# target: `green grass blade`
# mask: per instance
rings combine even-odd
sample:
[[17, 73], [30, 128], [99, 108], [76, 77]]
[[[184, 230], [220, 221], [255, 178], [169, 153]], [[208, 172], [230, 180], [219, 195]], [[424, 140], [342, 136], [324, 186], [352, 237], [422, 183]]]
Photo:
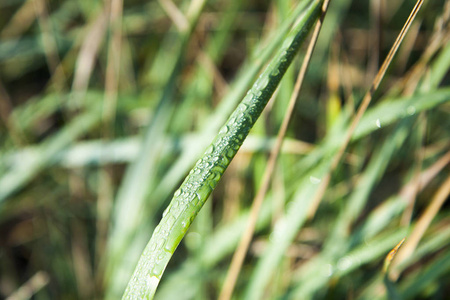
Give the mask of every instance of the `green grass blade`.
[[[394, 151], [399, 149], [406, 137], [405, 130], [409, 122], [403, 122], [386, 140], [383, 145], [376, 149], [375, 154], [364, 172], [360, 177], [352, 195], [346, 200], [340, 216], [333, 227], [334, 229], [325, 243], [324, 248], [321, 252], [318, 257], [308, 263], [311, 269], [307, 270], [303, 269], [302, 276], [295, 281], [293, 294], [293, 298], [302, 296], [309, 299], [315, 293], [319, 291], [324, 290], [329, 281], [345, 275], [349, 272], [358, 268], [365, 263], [370, 261], [381, 255], [389, 249], [405, 235], [405, 231], [384, 237], [380, 241], [368, 243], [371, 246], [363, 245], [362, 240], [369, 241], [373, 235], [366, 235], [362, 234], [357, 230], [352, 230], [351, 226], [362, 210], [368, 199], [369, 193], [373, 188], [376, 182], [384, 173]], [[400, 209], [406, 207], [398, 197], [396, 202], [397, 206], [390, 206], [393, 212], [382, 211], [388, 216], [396, 212], [399, 213], [398, 205], [400, 204]], [[379, 227], [385, 227], [388, 223], [383, 221], [378, 218], [379, 223], [374, 224]], [[363, 230], [367, 227], [374, 231], [373, 226], [363, 226]], [[356, 246], [356, 250], [351, 249]]]
[[[138, 156], [128, 168], [118, 191], [112, 216], [113, 222], [107, 248], [108, 254], [106, 265], [106, 289], [108, 298], [117, 298], [123, 291], [126, 280], [122, 277], [127, 277], [132, 271], [132, 265], [129, 261], [135, 262], [145, 244], [144, 231], [138, 231], [138, 226], [144, 222], [144, 216], [141, 212], [145, 210], [145, 200], [149, 190], [154, 185], [155, 171], [155, 165], [160, 154], [164, 135], [169, 125], [174, 108], [175, 110], [174, 96], [182, 64], [185, 58], [185, 49], [192, 37], [199, 17], [206, 1], [202, 0], [189, 21], [189, 28], [185, 31], [179, 33], [179, 38], [170, 49], [162, 48], [158, 54], [159, 55], [150, 71], [150, 78], [154, 80], [153, 84], [157, 87], [157, 98], [158, 104], [151, 122], [146, 130]], [[163, 58], [170, 52], [175, 59]], [[173, 38], [166, 38], [167, 48]], [[125, 257], [130, 260], [123, 259]]]
[[[306, 218], [306, 213], [312, 197], [314, 196], [317, 186], [310, 184], [309, 179], [310, 175], [321, 179], [329, 165], [329, 159], [338, 148], [339, 144], [342, 140], [344, 130], [340, 131], [333, 131], [334, 135], [330, 137], [327, 135], [324, 148], [317, 147], [312, 153], [313, 159], [307, 157], [303, 160], [308, 161], [307, 165], [316, 165], [316, 167], [309, 170], [297, 169], [297, 174], [306, 174], [296, 185], [299, 189], [287, 210], [286, 215], [275, 228], [284, 234], [274, 235], [269, 248], [258, 263], [247, 290], [246, 299], [260, 299], [265, 288], [289, 245], [290, 245]], [[377, 118], [383, 120], [381, 124], [387, 125], [411, 116], [411, 108], [408, 114], [408, 108], [414, 107], [413, 115], [420, 111], [432, 108], [450, 100], [450, 89], [442, 89], [435, 92], [399, 99], [392, 99], [386, 100], [368, 111], [363, 117], [354, 135], [353, 140], [360, 139], [372, 132], [380, 129], [376, 124]], [[391, 146], [397, 146], [395, 143], [405, 138], [405, 132], [402, 131], [397, 133], [398, 136], [391, 145], [388, 144], [382, 155], [378, 156], [377, 160], [382, 160], [391, 155], [394, 150]], [[373, 168], [374, 175], [379, 176], [380, 163], [375, 162]], [[354, 217], [354, 208], [352, 207], [348, 212]], [[366, 196], [369, 191], [365, 185], [363, 191]], [[354, 201], [358, 202], [362, 199], [357, 194]], [[319, 161], [322, 166], [322, 170], [317, 168]], [[355, 208], [359, 211], [362, 208]], [[357, 205], [361, 206], [361, 202]]]
[[174, 196], [162, 219], [140, 259], [134, 274], [128, 285], [123, 299], [140, 299], [153, 297], [162, 275], [171, 257], [193, 220], [216, 185], [259, 116], [275, 90], [311, 27], [317, 19], [319, 13], [320, 1], [313, 1], [288, 37], [285, 40], [279, 52], [258, 79], [223, 127], [203, 156], [197, 163]]
[[[266, 46], [260, 45], [252, 56], [254, 57], [250, 62], [246, 62], [234, 82], [230, 87], [230, 91], [222, 100], [213, 114], [202, 124], [201, 135], [212, 136], [219, 130], [238, 103], [258, 74], [264, 64], [282, 41], [282, 39], [288, 31], [292, 24], [301, 14], [306, 6], [307, 2], [303, 1], [297, 7], [292, 14], [274, 34], [269, 38], [270, 42]], [[196, 147], [185, 148], [179, 158], [172, 165], [158, 184], [155, 190], [155, 195], [165, 194], [170, 190], [174, 189], [176, 184], [183, 179], [184, 174], [188, 172], [190, 168], [201, 154], [202, 149], [208, 146], [209, 141], [199, 141]]]

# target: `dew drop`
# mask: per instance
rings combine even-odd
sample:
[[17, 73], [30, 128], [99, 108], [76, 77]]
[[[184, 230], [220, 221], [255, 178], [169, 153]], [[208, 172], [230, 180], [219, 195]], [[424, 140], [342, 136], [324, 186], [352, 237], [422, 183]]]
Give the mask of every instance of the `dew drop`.
[[309, 176], [311, 177], [309, 178], [311, 183], [314, 184], [319, 184], [321, 181], [321, 179], [313, 176]]
[[214, 146], [212, 145], [211, 145], [206, 149], [205, 154], [211, 154], [214, 150]]
[[240, 103], [238, 107], [238, 109], [242, 112], [246, 110], [248, 106], [242, 103]]
[[152, 288], [157, 286], [159, 284], [159, 280], [157, 276], [151, 275], [153, 276], [151, 276], [146, 279], [147, 283], [147, 287], [152, 287]]
[[338, 269], [344, 271], [351, 267], [353, 263], [353, 262], [351, 258], [352, 257], [346, 256], [340, 259], [339, 260], [337, 264]]
[[181, 195], [181, 189], [179, 189], [175, 192], [174, 196], [177, 197]]
[[[284, 51], [281, 59], [279, 60], [283, 63], [287, 62], [287, 57], [285, 57], [289, 54], [288, 53], [287, 51]], [[285, 43], [286, 41], [289, 45], [290, 43], [290, 41], [286, 40]]]
[[253, 91], [253, 89], [250, 89], [247, 94], [242, 101], [247, 103], [251, 102], [254, 96]]
[[376, 122], [375, 121], [377, 127], [380, 128], [381, 128], [381, 123], [380, 119], [377, 119]]
[[331, 277], [333, 274], [333, 266], [330, 264], [326, 264], [325, 267], [324, 271], [324, 275], [327, 277]]
[[172, 215], [171, 214], [168, 218], [167, 222], [169, 230], [171, 229], [174, 224], [176, 220], [174, 216]]
[[200, 199], [199, 198], [198, 192], [195, 197], [191, 200], [191, 205], [196, 206], [198, 205]]
[[269, 80], [268, 76], [260, 76], [256, 83], [257, 84], [256, 88], [259, 90], [261, 90], [265, 89], [268, 84]]
[[228, 126], [226, 126], [226, 125], [222, 127], [219, 133], [220, 134], [226, 134], [227, 133], [229, 129]]
[[168, 206], [164, 211], [162, 215], [164, 219], [165, 216], [168, 212], [170, 208], [170, 206]]
[[413, 106], [409, 106], [406, 111], [408, 115], [414, 115], [416, 112], [416, 108]]
[[271, 76], [276, 76], [280, 74], [278, 73], [280, 73], [278, 68], [274, 70], [273, 70], [271, 74]]

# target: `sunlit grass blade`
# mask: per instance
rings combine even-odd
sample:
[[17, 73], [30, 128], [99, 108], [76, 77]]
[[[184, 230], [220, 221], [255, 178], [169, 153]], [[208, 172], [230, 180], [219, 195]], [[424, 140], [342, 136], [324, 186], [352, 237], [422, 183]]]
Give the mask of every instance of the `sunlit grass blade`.
[[[312, 152], [311, 154], [316, 162], [320, 162], [321, 170], [317, 166], [304, 173], [303, 169], [298, 169], [297, 174], [302, 171], [303, 175], [297, 182], [297, 194], [293, 196], [285, 216], [275, 228], [280, 231], [280, 234], [275, 234], [272, 238], [269, 249], [264, 253], [255, 270], [248, 288], [246, 297], [249, 299], [258, 299], [261, 295], [264, 284], [267, 284], [270, 277], [273, 273], [281, 258], [305, 220], [307, 211], [309, 207], [311, 199], [317, 190], [318, 186], [310, 183], [310, 177], [321, 179], [331, 165], [330, 156], [336, 151], [339, 144], [339, 140], [335, 135], [331, 137], [325, 137], [325, 141], [331, 141], [329, 144], [325, 143], [324, 149], [319, 147]], [[406, 110], [412, 102], [418, 108], [422, 109], [433, 108], [432, 104], [437, 105], [450, 101], [450, 90], [444, 89], [439, 92], [415, 96], [403, 99], [386, 101], [381, 103], [368, 111], [361, 120], [360, 127], [357, 128], [354, 139], [359, 139], [368, 134], [379, 129], [375, 123], [374, 116], [379, 116], [388, 123], [400, 120], [408, 116], [410, 117]], [[303, 159], [310, 165], [312, 164], [309, 155]], [[431, 99], [437, 100], [430, 105], [429, 107], [427, 103]], [[383, 160], [385, 157], [380, 154], [379, 159]], [[389, 144], [388, 142], [387, 146], [394, 146], [395, 143]], [[342, 137], [344, 130], [341, 130], [342, 135], [336, 134]], [[376, 162], [373, 166], [379, 166]], [[355, 199], [360, 200], [357, 196]]]
[[[169, 50], [175, 56], [175, 60], [170, 60], [170, 65], [160, 66], [168, 60], [163, 58], [157, 59], [150, 72], [150, 77], [158, 78], [153, 83], [158, 87], [157, 106], [151, 122], [146, 129], [139, 154], [135, 160], [128, 168], [122, 183], [119, 188], [112, 215], [113, 225], [108, 239], [106, 267], [106, 283], [107, 297], [115, 298], [120, 296], [125, 286], [125, 278], [131, 274], [133, 266], [124, 257], [133, 262], [137, 259], [142, 248], [145, 244], [145, 230], [138, 231], [138, 226], [143, 224], [144, 216], [141, 212], [144, 210], [146, 197], [155, 177], [155, 165], [162, 148], [164, 134], [170, 122], [172, 113], [175, 108], [174, 97], [176, 84], [179, 79], [179, 71], [185, 58], [185, 48], [191, 39], [200, 14], [205, 4], [205, 0], [201, 0], [190, 3], [196, 8], [191, 13], [186, 30], [179, 33], [179, 39]], [[164, 47], [160, 50], [159, 55], [163, 56], [168, 54]]]
[[[245, 62], [241, 70], [234, 81], [230, 86], [229, 91], [224, 97], [210, 117], [207, 118], [201, 126], [201, 135], [210, 136], [214, 135], [219, 129], [245, 94], [248, 89], [262, 67], [282, 41], [283, 38], [296, 18], [300, 16], [308, 2], [302, 1], [287, 20], [285, 20], [278, 30], [272, 34], [267, 38], [268, 42], [258, 45], [248, 61]], [[180, 156], [172, 165], [163, 178], [159, 181], [155, 191], [155, 195], [164, 194], [173, 189], [178, 182], [183, 179], [184, 174], [188, 171], [202, 153], [203, 148], [208, 146], [209, 140], [202, 140], [194, 147], [186, 147]]]
[[317, 18], [321, 2], [315, 0], [310, 5], [289, 35], [285, 40], [281, 49], [255, 83], [252, 88], [233, 113], [214, 140], [203, 156], [197, 163], [174, 196], [169, 206], [166, 210], [160, 223], [156, 229], [139, 262], [135, 272], [125, 292], [124, 299], [136, 299], [145, 297], [152, 298], [155, 292], [164, 271], [173, 253], [195, 217], [212, 191], [254, 124], [275, 90], [278, 84], [306, 36], [309, 28], [313, 25]]
[[[450, 162], [450, 76], [450, 1], [379, 1], [331, 0], [300, 94], [293, 110], [276, 164], [271, 164], [281, 139], [275, 136], [290, 114], [286, 112], [307, 47], [302, 47], [216, 187], [200, 210], [201, 204], [225, 167], [217, 165], [211, 174], [212, 185], [192, 195], [192, 205], [177, 200], [164, 212], [175, 191], [217, 134], [276, 53], [305, 10], [314, 0], [289, 1], [191, 0], [120, 0], [92, 1], [0, 0], [0, 298], [73, 299], [120, 299], [142, 253], [163, 213], [165, 224], [157, 229], [170, 251], [157, 252], [171, 257], [157, 288], [155, 299], [217, 299], [232, 289], [232, 299], [443, 299], [448, 293], [449, 269], [448, 257], [450, 234], [448, 196], [448, 170]], [[383, 57], [391, 47], [413, 4], [423, 3], [420, 13], [403, 28], [410, 27], [393, 61], [369, 88]], [[256, 203], [262, 203], [253, 235], [245, 233], [248, 249], [239, 272], [232, 262], [239, 242], [250, 219], [256, 220]], [[388, 272], [383, 274], [383, 260], [404, 236], [406, 240], [390, 264]], [[234, 289], [225, 284], [229, 269], [238, 276]], [[162, 263], [143, 275], [146, 280], [166, 267]], [[168, 224], [174, 224], [174, 234], [166, 238]], [[120, 23], [117, 19], [117, 4], [123, 3]], [[369, 101], [360, 101], [369, 89]], [[173, 215], [187, 218], [176, 223]]]

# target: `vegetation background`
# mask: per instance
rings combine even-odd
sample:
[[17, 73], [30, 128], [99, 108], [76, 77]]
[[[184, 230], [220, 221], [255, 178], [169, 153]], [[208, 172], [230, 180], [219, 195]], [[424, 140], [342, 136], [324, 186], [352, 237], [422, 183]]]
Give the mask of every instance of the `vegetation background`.
[[[120, 298], [145, 244], [178, 186], [268, 61], [299, 1], [219, 0], [170, 1], [70, 0], [1, 0], [0, 11], [0, 297], [11, 299], [112, 299]], [[445, 299], [450, 292], [450, 226], [448, 198], [450, 191], [450, 92], [449, 85], [450, 53], [450, 1], [438, 0], [425, 2], [337, 168], [331, 174], [331, 180], [319, 201], [312, 202], [327, 171], [323, 167], [334, 155], [363, 97], [416, 1], [354, 0], [332, 0], [281, 152], [248, 255], [241, 270], [234, 295], [235, 299], [314, 299]], [[254, 197], [260, 186], [267, 159], [283, 119], [306, 46], [304, 47], [228, 170], [175, 253], [156, 295], [157, 299], [217, 299]], [[403, 237], [407, 237], [385, 277], [383, 271], [384, 257]]]

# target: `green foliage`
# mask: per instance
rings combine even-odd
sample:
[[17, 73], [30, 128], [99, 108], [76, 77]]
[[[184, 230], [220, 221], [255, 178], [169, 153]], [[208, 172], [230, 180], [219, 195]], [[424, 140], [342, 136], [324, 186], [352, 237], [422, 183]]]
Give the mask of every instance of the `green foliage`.
[[[288, 60], [274, 77], [284, 54], [276, 52], [289, 47], [296, 32], [290, 28], [302, 28], [309, 1], [174, 1], [181, 15], [172, 10], [166, 1], [124, 1], [123, 12], [114, 20], [106, 1], [7, 1], [0, 5], [0, 298], [21, 295], [21, 299], [120, 299], [144, 249], [158, 224], [173, 220], [175, 207], [184, 192], [200, 197], [198, 205], [185, 211], [186, 220], [176, 219], [178, 230], [166, 229], [171, 249], [161, 265], [148, 267], [146, 258], [162, 253], [143, 255], [142, 276], [153, 271], [161, 281], [156, 294], [157, 299], [215, 299], [219, 294], [233, 254], [247, 222], [249, 209], [261, 183], [261, 178], [287, 106], [305, 50], [303, 46], [287, 71]], [[450, 269], [448, 215], [448, 173], [450, 133], [448, 72], [450, 65], [449, 1], [426, 1], [366, 113], [362, 117], [337, 169], [330, 168], [363, 96], [412, 7], [412, 2], [332, 0], [304, 83], [256, 227], [256, 232], [233, 294], [235, 299], [375, 299], [388, 297], [402, 299], [440, 299], [449, 292]], [[406, 240], [391, 264], [388, 276], [382, 275], [384, 257], [405, 236]], [[232, 139], [232, 144], [213, 144], [212, 155], [195, 164], [216, 135]], [[214, 175], [193, 191], [186, 185], [199, 181], [195, 170]], [[331, 171], [331, 180], [319, 202], [315, 202], [323, 181]], [[240, 130], [227, 123], [242, 116], [245, 122]], [[161, 225], [149, 246], [160, 243]], [[432, 214], [429, 208], [438, 202], [440, 193], [446, 195]], [[261, 113], [285, 71], [279, 87]], [[240, 134], [238, 143], [231, 134]]]

